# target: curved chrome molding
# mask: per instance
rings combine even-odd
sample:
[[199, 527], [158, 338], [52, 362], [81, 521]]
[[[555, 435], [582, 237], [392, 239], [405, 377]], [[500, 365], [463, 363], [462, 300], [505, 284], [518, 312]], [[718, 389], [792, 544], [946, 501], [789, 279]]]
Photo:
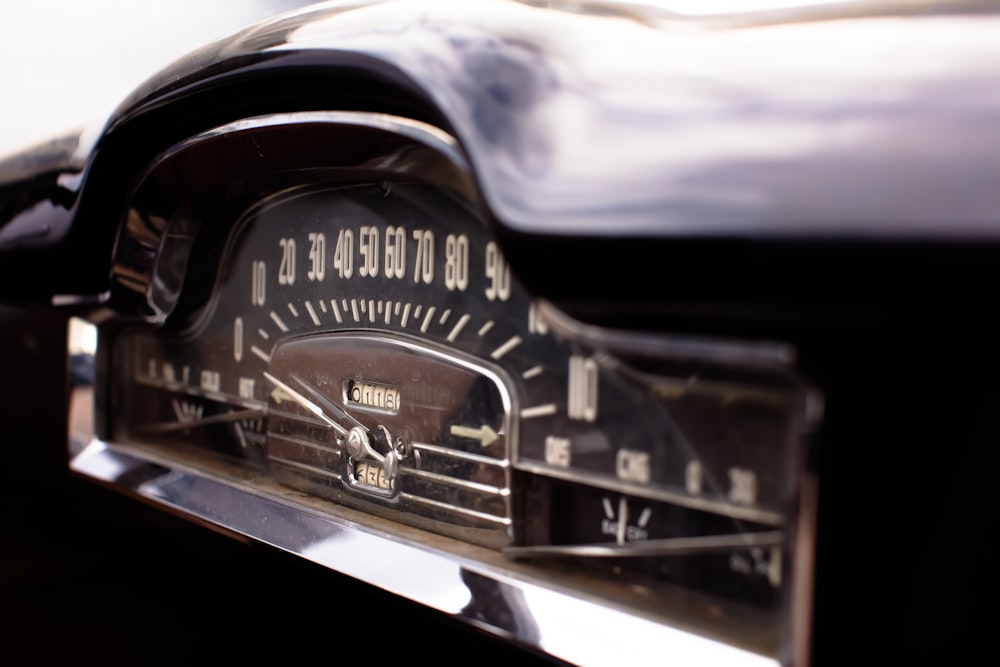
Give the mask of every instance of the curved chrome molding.
[[[383, 113], [340, 111], [306, 111], [254, 116], [222, 125], [193, 136], [166, 149], [149, 162], [128, 199], [130, 203], [119, 230], [114, 257], [111, 297], [123, 301], [117, 308], [127, 312], [136, 311], [151, 323], [162, 323], [176, 306], [197, 227], [178, 228], [171, 216], [162, 210], [164, 193], [157, 193], [155, 212], [148, 211], [143, 207], [144, 194], [162, 170], [169, 169], [172, 162], [200, 150], [208, 151], [221, 141], [235, 141], [247, 136], [256, 149], [232, 176], [236, 181], [238, 174], [275, 171], [290, 171], [294, 167], [348, 167], [377, 172], [387, 178], [404, 175], [445, 185], [471, 199], [478, 197], [471, 181], [469, 165], [456, 139], [438, 128], [423, 122]], [[260, 149], [259, 137], [269, 132], [285, 132], [306, 126], [334, 131], [346, 129], [375, 131], [394, 138], [408, 150], [373, 144], [361, 163], [346, 165], [336, 163], [323, 148], [329, 137], [316, 136], [309, 149], [314, 151], [315, 159], [302, 157], [302, 145], [295, 148], [286, 145], [270, 150]], [[186, 187], [185, 195], [194, 197], [198, 188], [207, 187], [206, 182], [177, 184], [174, 169], [169, 179], [173, 187]], [[430, 151], [437, 156], [434, 169], [427, 162], [413, 159], [411, 147]], [[173, 261], [162, 261], [165, 256], [173, 256]]]
[[[411, 539], [397, 524], [348, 507], [303, 503], [301, 496], [274, 482], [259, 480], [252, 488], [231, 476], [189, 466], [140, 447], [125, 447], [96, 438], [94, 377], [98, 328], [85, 320], [73, 319], [70, 325], [69, 348], [71, 387], [69, 436], [70, 469], [78, 475], [200, 523], [256, 540], [421, 604], [492, 633], [584, 667], [660, 665], [668, 655], [673, 666], [722, 665], [729, 667], [777, 667], [789, 656], [765, 655], [678, 627], [642, 611], [628, 609], [559, 584], [501, 557], [476, 558], [482, 548], [469, 545], [459, 546], [451, 538]], [[811, 560], [811, 535], [798, 535], [796, 555], [806, 564]], [[807, 643], [791, 642], [794, 664], [806, 664]], [[807, 598], [812, 586], [799, 580], [796, 589]], [[809, 608], [808, 598], [794, 605], [800, 611]], [[808, 636], [807, 628], [796, 628], [792, 635]]]
[[383, 113], [344, 111], [306, 111], [265, 115], [243, 119], [209, 130], [175, 146], [154, 162], [159, 161], [194, 144], [219, 136], [258, 129], [289, 125], [321, 124], [328, 125], [346, 125], [377, 129], [401, 136], [425, 145], [439, 152], [464, 171], [468, 171], [469, 167], [454, 138], [438, 128], [423, 122]]
[[198, 472], [164, 466], [164, 462], [94, 439], [70, 461], [73, 472], [194, 518], [260, 541], [443, 612], [498, 635], [511, 638], [562, 659], [584, 666], [661, 665], [668, 655], [671, 665], [725, 665], [729, 667], [778, 667], [778, 660], [614, 609], [598, 601], [573, 596], [548, 585], [428, 546], [410, 543], [339, 516], [313, 512], [274, 496], [239, 488], [236, 484]]

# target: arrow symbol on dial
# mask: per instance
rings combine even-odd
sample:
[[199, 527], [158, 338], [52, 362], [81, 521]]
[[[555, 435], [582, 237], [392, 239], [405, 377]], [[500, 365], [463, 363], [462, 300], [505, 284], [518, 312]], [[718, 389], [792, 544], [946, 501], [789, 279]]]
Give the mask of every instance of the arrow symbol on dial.
[[292, 396], [288, 394], [279, 387], [275, 387], [275, 389], [271, 392], [271, 396], [279, 405], [286, 400], [294, 400]]
[[450, 432], [453, 436], [478, 440], [484, 448], [499, 439], [499, 434], [487, 425], [477, 428], [473, 428], [457, 425], [450, 426]]

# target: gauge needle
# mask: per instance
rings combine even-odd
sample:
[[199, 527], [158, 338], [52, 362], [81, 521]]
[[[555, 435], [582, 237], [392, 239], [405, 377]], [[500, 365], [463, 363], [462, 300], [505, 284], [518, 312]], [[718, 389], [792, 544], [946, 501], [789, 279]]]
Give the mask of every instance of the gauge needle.
[[[390, 471], [394, 463], [398, 463], [397, 456], [389, 446], [388, 432], [382, 427], [370, 430], [363, 424], [318, 389], [295, 374], [291, 374], [292, 379], [299, 383], [303, 388], [324, 407], [346, 421], [353, 425], [346, 437], [349, 453], [356, 446], [356, 455], [360, 456], [362, 451], [374, 460], [383, 463], [387, 474], [391, 475]], [[372, 447], [371, 443], [373, 439], [389, 449], [389, 455], [382, 455]]]
[[720, 535], [668, 538], [628, 542], [624, 544], [612, 543], [561, 545], [541, 545], [518, 547], [508, 547], [503, 550], [504, 554], [514, 558], [557, 557], [625, 557], [674, 556], [730, 552], [762, 547], [779, 546], [784, 543], [784, 533], [780, 531], [769, 531]]
[[345, 436], [349, 431], [326, 415], [322, 408], [311, 401], [306, 397], [282, 381], [265, 371], [263, 375], [266, 379], [287, 394], [291, 399], [326, 423], [337, 432], [340, 436]]
[[337, 404], [315, 387], [296, 374], [290, 374], [293, 379], [302, 386], [304, 390], [338, 418], [348, 421], [351, 425], [362, 429], [368, 431], [367, 427], [351, 415], [341, 406]]
[[231, 422], [262, 415], [263, 411], [259, 409], [246, 409], [196, 418], [191, 418], [174, 421], [149, 424], [142, 427], [144, 432], [166, 432], [204, 426], [214, 424]]

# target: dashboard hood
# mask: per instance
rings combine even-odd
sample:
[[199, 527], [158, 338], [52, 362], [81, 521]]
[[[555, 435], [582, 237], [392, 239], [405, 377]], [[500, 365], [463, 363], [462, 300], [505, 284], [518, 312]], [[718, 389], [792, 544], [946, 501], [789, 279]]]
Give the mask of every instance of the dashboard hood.
[[180, 110], [230, 77], [271, 68], [364, 67], [427, 104], [436, 121], [460, 140], [498, 220], [522, 232], [555, 234], [789, 237], [997, 237], [1000, 191], [980, 185], [1000, 170], [999, 92], [994, 84], [1000, 50], [994, 35], [1000, 16], [986, 15], [967, 4], [928, 7], [926, 3], [844, 3], [773, 12], [696, 18], [630, 5], [573, 3], [562, 10], [503, 1], [436, 5], [417, 2], [331, 3], [266, 22], [189, 56], [147, 82], [121, 106], [107, 127], [109, 134], [164, 105]]
[[[991, 186], [1000, 170], [999, 90], [995, 85], [1000, 46], [995, 37], [1000, 15], [990, 3], [842, 3], [753, 13], [694, 17], [631, 4], [571, 3], [553, 8], [505, 0], [435, 4], [397, 1], [326, 3], [277, 17], [198, 50], [152, 77], [118, 107], [101, 131], [81, 140], [76, 151], [37, 151], [5, 162], [0, 248], [35, 247], [76, 263], [69, 248], [92, 242], [106, 248], [115, 208], [157, 154], [180, 140], [237, 119], [297, 109], [376, 110], [430, 122], [456, 137], [495, 221], [507, 233], [525, 237], [743, 240], [789, 242], [976, 242], [1000, 238], [1000, 189]], [[78, 270], [96, 275], [89, 291], [102, 292], [107, 270]], [[94, 181], [93, 196], [80, 195], [85, 181]]]

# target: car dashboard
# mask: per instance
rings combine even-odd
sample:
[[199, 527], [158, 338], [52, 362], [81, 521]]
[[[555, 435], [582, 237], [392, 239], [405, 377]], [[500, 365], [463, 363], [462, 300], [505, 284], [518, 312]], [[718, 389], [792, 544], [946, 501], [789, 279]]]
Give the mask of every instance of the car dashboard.
[[[980, 651], [986, 615], [977, 606], [991, 522], [988, 471], [995, 462], [996, 326], [989, 314], [1000, 226], [997, 75], [1000, 17], [980, 3], [847, 3], [693, 18], [638, 4], [497, 2], [455, 4], [401, 1], [320, 4], [268, 20], [182, 58], [135, 90], [96, 133], [66, 137], [0, 162], [0, 270], [11, 365], [33, 390], [8, 403], [11, 455], [22, 457], [12, 497], [40, 489], [78, 513], [72, 531], [94, 534], [100, 580], [126, 576], [151, 598], [79, 587], [88, 577], [71, 567], [67, 597], [107, 599], [103, 630], [128, 635], [143, 618], [185, 639], [194, 632], [183, 620], [220, 611], [214, 650], [252, 653], [255, 640], [222, 647], [246, 629], [233, 612], [295, 656], [334, 655], [349, 663], [430, 656], [454, 665], [485, 653], [542, 664], [804, 665]], [[183, 552], [200, 574], [172, 574], [163, 550]], [[185, 581], [183, 602], [163, 591]]]

